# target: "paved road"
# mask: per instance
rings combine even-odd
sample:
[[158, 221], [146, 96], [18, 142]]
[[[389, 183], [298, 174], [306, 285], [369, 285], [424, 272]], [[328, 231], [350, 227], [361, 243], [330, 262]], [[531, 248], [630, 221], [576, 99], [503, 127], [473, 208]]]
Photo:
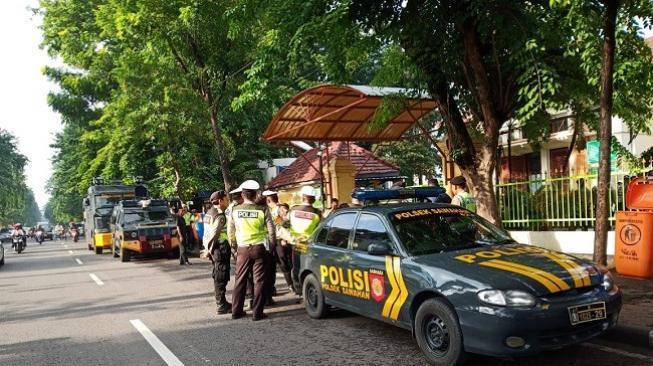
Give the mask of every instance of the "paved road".
[[[130, 263], [121, 263], [107, 254], [99, 256], [87, 251], [83, 243], [46, 242], [41, 246], [31, 243], [23, 254], [8, 253], [5, 267], [0, 267], [0, 365], [167, 365], [198, 365], [424, 365], [424, 360], [408, 332], [342, 311], [337, 311], [325, 320], [313, 320], [308, 318], [294, 296], [289, 293], [277, 298], [278, 306], [268, 310], [271, 319], [254, 323], [248, 318], [233, 321], [227, 316], [216, 316], [208, 264], [195, 259], [192, 267], [180, 267], [175, 260], [159, 259], [135, 260]], [[516, 361], [501, 360], [477, 356], [470, 358], [468, 365], [557, 365], [593, 365], [628, 366], [653, 365], [653, 350], [633, 347], [613, 341], [598, 340], [593, 342]], [[285, 285], [278, 288], [287, 293]]]

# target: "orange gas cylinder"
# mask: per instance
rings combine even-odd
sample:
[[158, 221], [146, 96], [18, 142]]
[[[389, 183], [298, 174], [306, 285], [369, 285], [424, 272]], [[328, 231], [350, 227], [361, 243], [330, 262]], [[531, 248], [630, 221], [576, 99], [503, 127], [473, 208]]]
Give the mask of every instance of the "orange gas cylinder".
[[644, 278], [653, 278], [653, 181], [639, 177], [629, 184], [626, 200], [627, 211], [620, 211], [616, 213], [615, 241], [615, 255], [614, 260], [617, 272], [621, 275]]

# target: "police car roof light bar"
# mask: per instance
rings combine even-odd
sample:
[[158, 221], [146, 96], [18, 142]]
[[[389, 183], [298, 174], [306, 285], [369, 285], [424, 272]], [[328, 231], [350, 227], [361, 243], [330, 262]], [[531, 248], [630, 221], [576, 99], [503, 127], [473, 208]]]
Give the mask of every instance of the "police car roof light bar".
[[441, 187], [419, 187], [417, 188], [391, 189], [384, 189], [380, 190], [376, 189], [358, 189], [352, 192], [352, 197], [362, 201], [385, 200], [403, 199], [436, 197], [446, 192], [445, 189]]

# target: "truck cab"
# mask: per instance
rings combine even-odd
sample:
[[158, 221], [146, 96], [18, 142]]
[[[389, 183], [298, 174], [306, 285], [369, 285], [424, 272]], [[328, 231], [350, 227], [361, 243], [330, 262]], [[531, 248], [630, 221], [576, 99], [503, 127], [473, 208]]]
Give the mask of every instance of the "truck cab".
[[114, 207], [111, 219], [111, 225], [113, 242], [112, 251], [114, 257], [120, 257], [122, 262], [127, 262], [131, 260], [132, 255], [148, 255], [168, 253], [177, 253], [179, 249], [179, 239], [176, 227], [176, 220], [170, 215], [166, 200], [122, 200]]

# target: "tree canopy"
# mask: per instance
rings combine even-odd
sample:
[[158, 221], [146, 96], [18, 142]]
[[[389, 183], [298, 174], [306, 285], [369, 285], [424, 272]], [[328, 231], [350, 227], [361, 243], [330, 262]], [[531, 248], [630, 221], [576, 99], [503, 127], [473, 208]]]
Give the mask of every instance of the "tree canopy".
[[[438, 114], [424, 124], [427, 130], [442, 126], [433, 136], [446, 136], [450, 143], [450, 158], [461, 167], [477, 199], [480, 214], [499, 223], [493, 183], [498, 153], [499, 130], [508, 122], [519, 121], [534, 139], [548, 135], [550, 111], [570, 109], [590, 128], [598, 128], [600, 34], [591, 12], [601, 11], [599, 2], [509, 1], [339, 0], [232, 0], [228, 1], [94, 0], [41, 0], [39, 11], [43, 16], [44, 46], [52, 56], [63, 59], [65, 67], [45, 69], [45, 74], [61, 87], [50, 95], [50, 106], [62, 115], [66, 127], [55, 140], [54, 174], [50, 182], [53, 215], [78, 215], [78, 203], [93, 175], [122, 179], [141, 174], [156, 195], [187, 197], [198, 189], [230, 188], [236, 181], [258, 176], [257, 161], [285, 155], [285, 149], [260, 142], [259, 137], [275, 111], [298, 90], [321, 83], [351, 83], [407, 87], [429, 92], [440, 104]], [[622, 7], [618, 19], [615, 64], [614, 110], [636, 133], [649, 131], [653, 64], [650, 49], [642, 42], [641, 29], [650, 25], [651, 11], [644, 1], [633, 1]], [[383, 152], [388, 156], [433, 156], [435, 149], [427, 138], [419, 145], [400, 142]], [[406, 159], [396, 159], [405, 170], [433, 173], [424, 166], [410, 167]]]

